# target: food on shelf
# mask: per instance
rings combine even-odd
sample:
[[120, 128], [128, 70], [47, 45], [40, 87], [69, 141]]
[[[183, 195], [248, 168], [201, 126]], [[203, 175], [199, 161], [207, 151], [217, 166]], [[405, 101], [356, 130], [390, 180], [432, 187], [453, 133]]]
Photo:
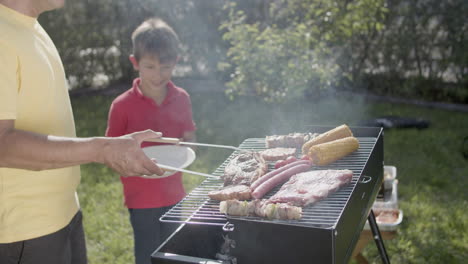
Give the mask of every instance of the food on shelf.
[[275, 162], [274, 168], [277, 169], [287, 165], [294, 162], [298, 160], [295, 156], [291, 156], [287, 157], [287, 158], [283, 160], [279, 160]]
[[288, 168], [269, 178], [259, 185], [254, 189], [252, 189], [252, 197], [256, 199], [260, 199], [267, 193], [280, 184], [285, 182], [289, 180], [293, 176], [299, 173], [307, 171], [312, 167], [312, 163], [306, 161], [306, 163], [297, 164]]
[[266, 200], [255, 200], [260, 201], [260, 205], [256, 207], [255, 213], [257, 216], [269, 219], [292, 220], [298, 220], [302, 218], [302, 209], [303, 208], [284, 203], [271, 203]]
[[296, 133], [290, 133], [286, 135], [276, 135], [266, 136], [265, 140], [267, 149], [268, 148], [284, 147], [289, 148], [299, 148], [306, 142], [318, 135], [317, 133], [300, 133], [294, 132]]
[[[354, 173], [350, 170], [319, 170], [315, 171], [309, 171], [296, 174], [289, 179], [280, 189], [275, 195], [268, 199], [257, 199], [249, 201], [241, 201], [237, 199], [233, 199], [221, 201], [220, 206], [220, 212], [233, 216], [257, 216], [270, 219], [296, 220], [302, 218], [302, 207], [309, 205], [325, 198], [350, 182]], [[296, 166], [303, 166], [303, 164]]]
[[296, 220], [301, 219], [302, 215], [302, 208], [287, 204], [283, 203], [272, 203], [267, 200], [239, 201], [240, 200], [229, 200], [220, 202], [220, 212], [232, 216], [257, 216], [270, 219], [291, 220]]
[[259, 178], [250, 185], [251, 190], [255, 190], [259, 185], [268, 180], [272, 177], [292, 167], [296, 166], [300, 164], [310, 164], [310, 161], [301, 160], [297, 160], [299, 161], [296, 161], [277, 169], [275, 169], [267, 173]]
[[374, 214], [376, 218], [376, 220], [378, 224], [385, 223], [389, 223], [389, 224], [397, 222], [399, 217], [399, 210], [397, 209], [388, 209], [386, 210], [374, 210]]
[[359, 141], [354, 137], [348, 137], [339, 139], [324, 143], [313, 146], [309, 148], [308, 153], [309, 159], [316, 165], [320, 166], [327, 165], [341, 158], [346, 156], [355, 151], [359, 149]]
[[242, 152], [230, 160], [226, 166], [222, 178], [224, 181], [224, 186], [233, 185], [245, 185], [250, 186], [252, 182], [253, 182], [259, 178], [267, 172], [268, 168], [266, 161], [263, 158], [260, 153], [256, 152]]
[[340, 188], [351, 182], [353, 174], [352, 170], [313, 170], [294, 175], [282, 186], [278, 192], [269, 199], [271, 202], [278, 203], [289, 203], [298, 206], [303, 207], [316, 202], [327, 197], [332, 193], [336, 192]]
[[309, 150], [312, 146], [328, 142], [347, 137], [351, 137], [353, 136], [352, 132], [349, 127], [345, 124], [342, 125], [337, 127], [321, 134], [320, 134], [304, 143], [302, 146], [302, 153], [304, 154], [308, 154]]
[[263, 158], [267, 161], [272, 161], [283, 160], [289, 157], [294, 156], [296, 152], [296, 148], [288, 148], [278, 147], [276, 148], [271, 148], [264, 150], [260, 152]]
[[[257, 216], [270, 219], [300, 219], [302, 215], [302, 207], [312, 204], [328, 196], [350, 182], [354, 173], [350, 170], [316, 170], [310, 171], [312, 165], [327, 165], [359, 149], [359, 141], [353, 136], [348, 126], [343, 125], [322, 134], [300, 133], [293, 133], [282, 136], [266, 136], [266, 142], [268, 149], [256, 152], [242, 152], [230, 160], [226, 166], [222, 177], [225, 186], [219, 190], [209, 192], [208, 196], [212, 199], [220, 201], [220, 212], [235, 216]], [[283, 184], [275, 194], [268, 199], [261, 199], [279, 184]], [[297, 147], [307, 151], [300, 159], [295, 156]], [[268, 161], [276, 161], [274, 170], [268, 172]]]
[[224, 187], [219, 190], [211, 191], [207, 195], [212, 199], [220, 201], [227, 200], [235, 199], [240, 200], [247, 200], [251, 199], [251, 190], [249, 186], [243, 185], [231, 185]]
[[254, 201], [241, 201], [234, 199], [231, 200], [221, 201], [219, 206], [219, 210], [221, 214], [222, 213], [233, 216], [251, 216], [255, 215], [255, 210], [256, 202]]

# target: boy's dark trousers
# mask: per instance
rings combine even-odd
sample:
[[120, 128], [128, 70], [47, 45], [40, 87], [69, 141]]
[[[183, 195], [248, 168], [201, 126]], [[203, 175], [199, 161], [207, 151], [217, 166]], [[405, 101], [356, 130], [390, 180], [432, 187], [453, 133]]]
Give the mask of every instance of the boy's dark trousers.
[[181, 224], [173, 223], [168, 223], [160, 222], [159, 218], [170, 209], [173, 207], [171, 206], [167, 206], [169, 207], [137, 209], [129, 209], [130, 217], [130, 221], [133, 228], [134, 236], [134, 244], [135, 264], [151, 264], [151, 255], [168, 237]]

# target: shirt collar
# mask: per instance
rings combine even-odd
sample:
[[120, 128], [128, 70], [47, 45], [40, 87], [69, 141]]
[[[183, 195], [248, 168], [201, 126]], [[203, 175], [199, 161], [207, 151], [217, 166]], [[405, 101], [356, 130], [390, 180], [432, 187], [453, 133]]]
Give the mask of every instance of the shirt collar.
[[143, 95], [143, 94], [139, 88], [141, 81], [141, 79], [140, 78], [136, 78], [133, 80], [132, 89], [133, 91], [138, 98], [145, 98], [147, 97]]
[[35, 26], [38, 22], [36, 18], [28, 16], [8, 7], [2, 4], [0, 4], [0, 15], [2, 16], [6, 16], [8, 15], [20, 23], [26, 26], [31, 27]]
[[[136, 96], [139, 98], [153, 101], [153, 100], [144, 95], [140, 89], [141, 78], [135, 78], [133, 81], [132, 89]], [[176, 96], [176, 87], [172, 81], [169, 81], [166, 86], [168, 88], [166, 96], [163, 102], [163, 105], [166, 101], [167, 102]]]

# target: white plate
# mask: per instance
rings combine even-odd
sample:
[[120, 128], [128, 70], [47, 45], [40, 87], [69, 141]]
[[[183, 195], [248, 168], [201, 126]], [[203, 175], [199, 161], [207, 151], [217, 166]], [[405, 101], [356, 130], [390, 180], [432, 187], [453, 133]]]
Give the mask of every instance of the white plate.
[[[166, 165], [177, 168], [185, 168], [191, 164], [195, 159], [196, 156], [194, 151], [190, 147], [175, 145], [157, 145], [143, 148], [143, 150], [148, 157], [156, 159], [158, 164]], [[176, 171], [167, 171], [161, 176], [155, 174], [153, 175], [145, 175], [140, 177], [149, 178], [162, 178], [170, 176], [176, 173]]]

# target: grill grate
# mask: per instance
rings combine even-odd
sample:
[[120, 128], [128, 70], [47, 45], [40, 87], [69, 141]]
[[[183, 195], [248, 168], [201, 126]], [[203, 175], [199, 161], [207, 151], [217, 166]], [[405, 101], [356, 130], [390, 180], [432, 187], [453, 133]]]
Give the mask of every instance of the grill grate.
[[[234, 217], [230, 216], [229, 218], [261, 222], [271, 222], [281, 224], [322, 228], [334, 228], [338, 221], [359, 179], [371, 153], [375, 145], [377, 138], [373, 137], [357, 137], [360, 144], [359, 150], [327, 166], [321, 166], [313, 167], [313, 170], [330, 169], [349, 169], [353, 171], [353, 177], [351, 183], [323, 200], [303, 208], [302, 220], [269, 220], [254, 216], [242, 217]], [[193, 190], [180, 202], [159, 219], [163, 222], [172, 222], [194, 224], [225, 226], [228, 222], [228, 218], [223, 214], [219, 213], [219, 201], [212, 200], [207, 196], [208, 192], [219, 189], [223, 186], [223, 180], [207, 178], [198, 187]], [[242, 149], [260, 151], [265, 149], [265, 142], [264, 138], [251, 138], [245, 140], [239, 147]], [[219, 176], [223, 175], [224, 168], [233, 157], [239, 153], [235, 151], [231, 155], [222, 165], [217, 168], [213, 174]], [[279, 190], [280, 186], [278, 186], [264, 197], [266, 198], [270, 197]], [[269, 163], [269, 169], [273, 169], [273, 163]]]

